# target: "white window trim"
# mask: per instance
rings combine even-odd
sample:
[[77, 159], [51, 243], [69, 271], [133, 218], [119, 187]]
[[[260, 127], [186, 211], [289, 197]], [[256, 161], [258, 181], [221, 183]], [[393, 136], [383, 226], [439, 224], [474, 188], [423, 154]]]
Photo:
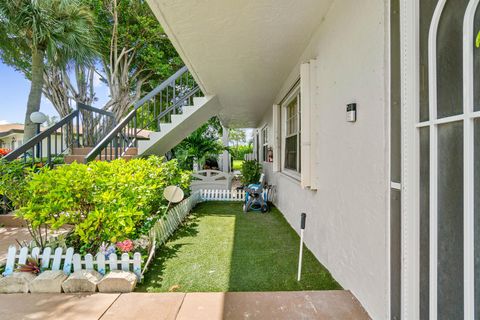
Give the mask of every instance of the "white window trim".
[[[475, 310], [474, 297], [473, 240], [474, 234], [473, 213], [473, 155], [472, 151], [473, 141], [473, 119], [480, 118], [480, 112], [473, 111], [473, 54], [475, 30], [473, 29], [475, 13], [479, 0], [470, 0], [464, 19], [464, 54], [463, 58], [464, 108], [462, 114], [446, 118], [438, 119], [436, 113], [436, 51], [436, 34], [440, 17], [446, 0], [439, 0], [431, 24], [431, 33], [429, 37], [429, 80], [431, 98], [429, 108], [430, 114], [429, 121], [421, 122], [418, 117], [419, 103], [419, 10], [418, 1], [401, 0], [402, 42], [401, 47], [404, 54], [402, 60], [402, 224], [402, 319], [419, 319], [419, 243], [419, 161], [419, 137], [418, 128], [429, 127], [431, 136], [430, 145], [431, 162], [430, 169], [430, 261], [437, 259], [437, 230], [435, 225], [437, 216], [436, 172], [437, 166], [437, 124], [463, 120], [464, 130], [464, 284], [464, 319], [473, 319]], [[430, 264], [430, 318], [435, 319], [437, 315], [437, 270], [435, 264]]]
[[316, 119], [316, 111], [320, 108], [319, 101], [317, 79], [317, 62], [314, 58], [309, 61], [300, 65], [300, 86], [301, 108], [300, 112], [301, 134], [301, 161], [300, 165], [301, 169], [301, 184], [303, 189], [314, 191], [318, 189], [318, 183], [316, 153], [317, 139], [316, 141], [315, 129], [317, 124]]
[[272, 114], [273, 118], [272, 125], [272, 137], [273, 159], [273, 163], [272, 168], [273, 172], [280, 172], [281, 170], [281, 113], [281, 109], [280, 105], [276, 104], [273, 107]]
[[[266, 124], [262, 126], [260, 132], [260, 141], [261, 149], [260, 162], [268, 163], [268, 155], [269, 139], [268, 132], [269, 127], [268, 124]], [[265, 149], [265, 145], [267, 148], [267, 153], [266, 155], [264, 151]]]
[[[291, 169], [285, 168], [285, 154], [286, 146], [285, 139], [287, 138], [286, 131], [286, 123], [287, 119], [286, 112], [286, 106], [295, 98], [299, 97], [300, 93], [300, 87], [298, 83], [291, 91], [289, 95], [285, 98], [280, 106], [281, 112], [281, 149], [280, 153], [281, 159], [281, 172], [290, 177], [300, 182], [301, 180], [301, 172], [297, 171]], [[301, 146], [301, 142], [298, 138], [297, 146], [298, 150], [297, 155], [297, 166], [300, 166]], [[300, 114], [298, 114], [297, 119], [299, 130], [296, 135], [301, 134], [300, 121]], [[298, 102], [301, 111], [301, 105], [300, 107], [301, 99]]]

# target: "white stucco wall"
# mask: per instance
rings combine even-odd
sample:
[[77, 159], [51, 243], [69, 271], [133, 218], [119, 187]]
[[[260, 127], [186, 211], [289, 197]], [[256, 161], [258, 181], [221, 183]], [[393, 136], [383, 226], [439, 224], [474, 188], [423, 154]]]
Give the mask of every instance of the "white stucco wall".
[[[3, 143], [3, 148], [10, 149], [15, 149], [19, 147], [24, 144], [24, 133], [15, 133], [0, 139]], [[62, 146], [64, 147], [65, 149], [66, 143], [64, 139], [63, 144], [61, 144], [61, 140], [60, 135], [57, 135], [57, 151], [55, 148], [55, 137], [53, 134], [51, 137], [51, 154], [60, 153]], [[42, 143], [42, 157], [47, 157], [48, 146], [46, 138]], [[15, 140], [14, 148], [12, 148], [12, 139], [16, 139]]]
[[[281, 173], [273, 173], [271, 164], [264, 164], [269, 181], [277, 186], [276, 204], [297, 231], [301, 212], [307, 212], [306, 244], [346, 290], [351, 290], [374, 319], [383, 319], [388, 317], [388, 201], [388, 119], [387, 24], [388, 1], [376, 0], [353, 1], [349, 0], [335, 0], [326, 17], [312, 38], [310, 43], [277, 96], [278, 103], [298, 77], [301, 63], [310, 59], [317, 59], [319, 66], [317, 70], [319, 97], [319, 106], [313, 128], [317, 143], [311, 147], [316, 150], [317, 160], [316, 166], [320, 185], [318, 191], [302, 190], [299, 182]], [[357, 102], [358, 118], [356, 123], [346, 123], [346, 103]], [[267, 122], [272, 129], [272, 113], [270, 109], [259, 124], [259, 129]]]

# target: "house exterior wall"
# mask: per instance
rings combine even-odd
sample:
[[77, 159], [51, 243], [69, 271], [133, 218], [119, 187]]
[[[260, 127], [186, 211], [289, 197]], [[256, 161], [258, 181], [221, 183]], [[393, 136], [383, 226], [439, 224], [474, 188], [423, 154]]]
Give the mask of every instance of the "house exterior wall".
[[[376, 0], [353, 1], [347, 0], [336, 0], [312, 37], [311, 41], [278, 94], [275, 103], [279, 103], [300, 75], [300, 64], [316, 58], [317, 98], [311, 132], [315, 157], [315, 173], [319, 188], [315, 191], [302, 189], [300, 182], [281, 172], [274, 172], [272, 163], [264, 163], [263, 167], [269, 183], [276, 185], [277, 191], [274, 201], [291, 225], [298, 231], [301, 211], [307, 213], [306, 245], [327, 268], [345, 289], [351, 290], [374, 319], [383, 319], [389, 317], [389, 162], [388, 33], [388, 1]], [[346, 122], [346, 104], [357, 102], [358, 117], [355, 123]], [[259, 124], [258, 131], [266, 124], [272, 129], [273, 123], [273, 111], [270, 107]], [[269, 143], [273, 142], [273, 132], [269, 129]]]
[[4, 148], [9, 149], [17, 148], [23, 144], [23, 133], [15, 133], [3, 138], [0, 138], [0, 148]]
[[[24, 133], [15, 133], [4, 137], [0, 139], [0, 148], [4, 148], [12, 150], [18, 148], [24, 144]], [[51, 136], [52, 141], [50, 150], [52, 154], [59, 153], [61, 149], [61, 140], [60, 135], [57, 135], [57, 151], [55, 148], [55, 135]], [[45, 139], [42, 144], [42, 158], [47, 156], [48, 145]], [[66, 144], [64, 139], [63, 144], [64, 148]], [[80, 142], [82, 139], [80, 136]]]

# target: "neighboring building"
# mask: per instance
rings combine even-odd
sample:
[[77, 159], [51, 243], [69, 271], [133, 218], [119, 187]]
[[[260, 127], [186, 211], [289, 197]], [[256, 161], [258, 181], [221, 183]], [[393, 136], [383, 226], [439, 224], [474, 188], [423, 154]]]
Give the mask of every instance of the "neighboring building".
[[[366, 0], [362, 1], [342, 0], [252, 0], [240, 1], [208, 0], [200, 1], [148, 0], [149, 4], [204, 93], [218, 100], [221, 123], [228, 127], [257, 127], [255, 158], [262, 160], [269, 183], [276, 186], [275, 203], [292, 226], [297, 229], [301, 212], [307, 212], [306, 244], [346, 290], [351, 290], [374, 319], [480, 319], [480, 202], [475, 188], [480, 188], [480, 76], [480, 50], [475, 49], [474, 42], [480, 23], [479, 0]], [[351, 113], [356, 103], [356, 119]], [[273, 158], [265, 153], [273, 150]]]
[[[24, 144], [24, 124], [0, 124], [0, 148], [3, 148], [13, 150], [20, 147]], [[146, 140], [151, 132], [152, 131], [147, 130], [143, 130], [138, 136], [138, 140]], [[60, 143], [61, 136], [59, 131], [54, 135], [52, 135], [52, 141], [58, 140], [57, 141], [59, 145]], [[47, 152], [47, 143], [42, 143], [41, 147], [42, 151], [42, 155], [46, 156]], [[53, 142], [51, 148], [52, 153], [56, 152], [55, 151], [55, 145]], [[46, 127], [41, 127], [41, 131], [45, 131]], [[82, 139], [82, 133], [80, 133], [80, 142]], [[65, 144], [65, 141], [62, 142]]]
[[0, 148], [10, 149], [12, 150], [19, 147], [19, 146], [23, 145], [23, 136], [24, 128], [23, 124], [0, 124]]

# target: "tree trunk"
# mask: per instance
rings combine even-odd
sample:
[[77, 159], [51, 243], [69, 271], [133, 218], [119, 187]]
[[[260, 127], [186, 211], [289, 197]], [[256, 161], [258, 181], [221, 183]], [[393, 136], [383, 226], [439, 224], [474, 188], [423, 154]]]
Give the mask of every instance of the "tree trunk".
[[36, 135], [36, 125], [30, 119], [31, 114], [40, 110], [40, 106], [42, 94], [43, 81], [44, 57], [44, 51], [37, 49], [32, 51], [32, 69], [31, 86], [27, 104], [27, 108], [25, 117], [24, 140], [25, 142], [29, 140]]

